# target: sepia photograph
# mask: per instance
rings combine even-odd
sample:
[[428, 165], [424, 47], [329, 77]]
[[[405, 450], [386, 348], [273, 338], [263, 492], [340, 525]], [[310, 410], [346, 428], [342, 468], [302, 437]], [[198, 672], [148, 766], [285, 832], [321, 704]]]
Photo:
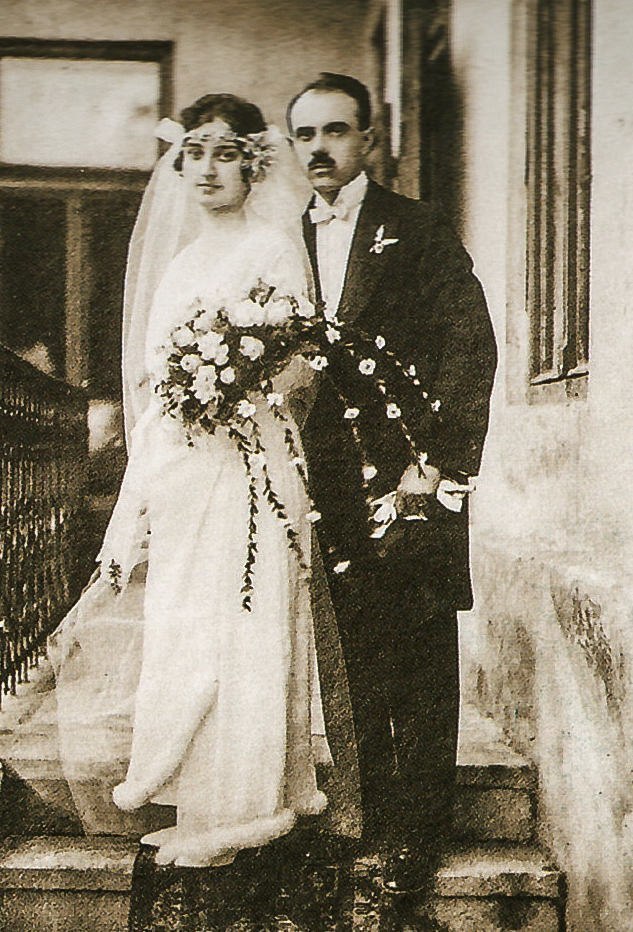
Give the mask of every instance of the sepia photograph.
[[620, 0], [0, 0], [0, 931], [29, 932], [633, 932], [633, 280], [633, 222], [633, 6]]

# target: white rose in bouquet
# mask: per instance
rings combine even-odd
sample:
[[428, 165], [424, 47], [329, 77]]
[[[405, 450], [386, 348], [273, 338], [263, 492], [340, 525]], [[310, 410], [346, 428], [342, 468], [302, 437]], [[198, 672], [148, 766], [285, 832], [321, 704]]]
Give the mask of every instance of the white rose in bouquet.
[[187, 326], [178, 327], [173, 333], [172, 336], [173, 344], [181, 348], [194, 344], [194, 332]]
[[180, 363], [181, 368], [186, 372], [190, 374], [194, 374], [202, 364], [201, 358], [195, 354], [186, 354], [181, 358]]
[[258, 302], [247, 299], [234, 305], [227, 311], [229, 320], [232, 325], [239, 327], [260, 326], [264, 324], [265, 320], [265, 310]]
[[245, 336], [241, 338], [240, 345], [240, 351], [242, 355], [254, 361], [261, 356], [264, 352], [265, 347], [263, 342], [257, 338], [249, 336]]
[[212, 329], [217, 320], [217, 311], [204, 310], [195, 318], [195, 324], [196, 330], [204, 333]]
[[204, 334], [196, 339], [196, 344], [202, 357], [206, 361], [215, 361], [219, 366], [225, 363], [228, 358], [228, 349], [224, 341], [223, 335], [215, 331], [211, 331]]
[[292, 309], [289, 300], [276, 298], [268, 301], [265, 306], [265, 322], [272, 326], [278, 326], [286, 322], [291, 317]]
[[316, 312], [315, 306], [308, 300], [302, 297], [298, 301], [298, 306], [295, 312], [299, 317], [306, 319], [314, 317]]
[[228, 385], [234, 383], [236, 379], [236, 374], [234, 369], [230, 366], [221, 370], [220, 375], [220, 379], [224, 384]]
[[216, 401], [218, 397], [218, 392], [216, 387], [217, 371], [214, 366], [208, 365], [202, 365], [197, 371], [192, 383], [192, 391], [201, 404], [208, 404], [209, 402]]

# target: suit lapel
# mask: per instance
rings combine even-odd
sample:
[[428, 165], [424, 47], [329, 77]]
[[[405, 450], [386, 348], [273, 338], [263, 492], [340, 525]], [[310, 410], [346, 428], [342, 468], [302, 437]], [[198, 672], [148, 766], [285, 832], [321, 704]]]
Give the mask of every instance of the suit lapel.
[[322, 295], [317, 256], [316, 233], [316, 226], [310, 219], [309, 211], [314, 202], [314, 196], [302, 218], [304, 239], [310, 262], [314, 281], [315, 295], [317, 302], [321, 302]]
[[397, 238], [398, 220], [389, 201], [389, 192], [370, 180], [359, 215], [350, 250], [343, 289], [339, 306], [338, 316], [344, 321], [354, 321], [364, 312], [379, 282], [384, 275], [393, 257], [401, 247], [398, 243], [384, 247], [382, 253], [378, 254], [370, 251], [375, 239], [377, 231], [381, 225], [385, 227], [384, 238]]

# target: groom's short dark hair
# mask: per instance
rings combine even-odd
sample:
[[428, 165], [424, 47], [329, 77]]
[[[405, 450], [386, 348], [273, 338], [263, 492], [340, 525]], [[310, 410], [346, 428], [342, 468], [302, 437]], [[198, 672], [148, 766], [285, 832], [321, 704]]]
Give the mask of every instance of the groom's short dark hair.
[[367, 130], [371, 124], [371, 102], [369, 90], [362, 82], [351, 76], [327, 72], [321, 72], [316, 80], [306, 85], [299, 93], [294, 96], [288, 105], [286, 113], [288, 127], [292, 131], [291, 112], [296, 102], [305, 94], [310, 91], [328, 91], [344, 93], [356, 102], [358, 129]]

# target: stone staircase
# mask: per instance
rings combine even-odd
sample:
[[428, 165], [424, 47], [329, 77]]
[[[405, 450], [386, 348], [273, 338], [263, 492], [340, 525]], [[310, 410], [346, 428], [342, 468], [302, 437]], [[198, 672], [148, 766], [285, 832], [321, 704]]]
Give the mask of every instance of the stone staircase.
[[[126, 929], [132, 871], [136, 849], [134, 824], [125, 827], [126, 836], [83, 836], [57, 757], [54, 696], [50, 669], [44, 663], [14, 697], [6, 697], [0, 717], [0, 758], [3, 762], [0, 808], [0, 929], [12, 932], [78, 932], [89, 929], [117, 932]], [[561, 932], [564, 928], [565, 880], [536, 842], [536, 775], [531, 765], [506, 747], [493, 723], [468, 707], [462, 714], [455, 824], [456, 845], [437, 872], [431, 911], [439, 927], [449, 932], [528, 932]], [[380, 927], [379, 863], [369, 858], [356, 861], [353, 929], [375, 932]], [[414, 904], [409, 903], [407, 915], [391, 926], [395, 931], [424, 928]]]

